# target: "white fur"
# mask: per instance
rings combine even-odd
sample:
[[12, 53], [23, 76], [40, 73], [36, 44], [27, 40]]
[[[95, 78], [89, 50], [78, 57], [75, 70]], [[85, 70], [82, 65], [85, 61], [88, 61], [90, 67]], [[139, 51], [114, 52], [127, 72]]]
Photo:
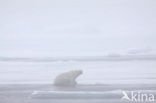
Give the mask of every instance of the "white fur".
[[80, 70], [71, 70], [73, 71], [66, 72], [61, 74], [56, 77], [54, 81], [54, 85], [59, 86], [75, 86], [77, 84], [75, 80], [76, 80], [77, 77], [81, 74], [82, 74], [82, 71]]

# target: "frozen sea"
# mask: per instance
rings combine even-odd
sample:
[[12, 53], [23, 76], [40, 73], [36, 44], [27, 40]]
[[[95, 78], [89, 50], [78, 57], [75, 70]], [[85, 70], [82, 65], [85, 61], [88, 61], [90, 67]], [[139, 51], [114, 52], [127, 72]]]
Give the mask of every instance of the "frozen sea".
[[52, 84], [55, 77], [59, 74], [70, 70], [74, 70], [78, 69], [79, 70], [83, 70], [83, 75], [80, 76], [77, 80], [79, 84], [156, 84], [156, 60], [95, 60], [80, 60], [62, 59], [55, 60], [47, 59], [37, 59], [33, 60], [25, 59], [20, 58], [22, 59], [1, 59], [0, 64], [0, 83], [3, 84]]
[[[122, 100], [124, 90], [127, 93], [131, 93], [131, 91], [135, 91], [137, 93], [145, 93], [147, 94], [152, 93], [155, 97], [156, 93], [156, 63], [155, 59], [142, 59], [144, 58], [138, 59], [129, 59], [122, 58], [110, 59], [106, 58], [102, 59], [96, 58], [91, 58], [87, 59], [81, 58], [77, 58], [73, 59], [69, 58], [63, 58], [65, 59], [57, 58], [54, 59], [48, 58], [41, 59], [37, 58], [3, 58], [0, 62], [0, 103], [60, 103], [93, 103], [130, 103], [132, 101]], [[83, 74], [77, 79], [78, 85], [74, 88], [62, 88], [53, 86], [53, 81], [55, 77], [61, 73], [71, 70], [75, 70], [78, 69], [83, 70]], [[153, 102], [147, 101], [141, 101], [141, 103], [155, 103], [155, 98]]]

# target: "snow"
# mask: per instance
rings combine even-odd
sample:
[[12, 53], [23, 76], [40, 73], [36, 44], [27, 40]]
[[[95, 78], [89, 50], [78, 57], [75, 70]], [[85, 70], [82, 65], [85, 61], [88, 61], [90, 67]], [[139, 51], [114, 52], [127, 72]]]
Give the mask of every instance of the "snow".
[[6, 61], [0, 62], [0, 83], [4, 84], [9, 83], [13, 84], [15, 83], [19, 84], [24, 83], [32, 84], [30, 83], [39, 83], [41, 84], [48, 83], [52, 84], [55, 77], [59, 74], [70, 70], [79, 69], [83, 70], [83, 75], [82, 75], [77, 79], [78, 83], [83, 84], [140, 84], [155, 84], [156, 82], [156, 61], [139, 61], [135, 60], [137, 61], [75, 61], [45, 62], [18, 62]]

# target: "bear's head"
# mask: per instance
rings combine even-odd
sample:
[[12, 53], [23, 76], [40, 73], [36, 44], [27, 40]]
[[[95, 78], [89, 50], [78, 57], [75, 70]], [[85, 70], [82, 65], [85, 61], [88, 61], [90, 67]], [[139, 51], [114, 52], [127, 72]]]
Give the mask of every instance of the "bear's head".
[[72, 70], [74, 71], [70, 71], [70, 74], [72, 72], [75, 78], [76, 77], [77, 77], [83, 73], [82, 70]]

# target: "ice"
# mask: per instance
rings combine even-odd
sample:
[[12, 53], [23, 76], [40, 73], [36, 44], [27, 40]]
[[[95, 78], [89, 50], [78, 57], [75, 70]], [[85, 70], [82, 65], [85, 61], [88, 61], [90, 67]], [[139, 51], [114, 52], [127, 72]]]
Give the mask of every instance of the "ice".
[[71, 70], [78, 69], [83, 70], [83, 73], [77, 80], [79, 84], [127, 84], [131, 83], [133, 84], [137, 84], [141, 83], [141, 84], [145, 83], [147, 84], [156, 83], [156, 62], [154, 61], [139, 61], [135, 60], [137, 61], [78, 61], [74, 61], [46, 62], [23, 62], [1, 61], [0, 64], [1, 68], [0, 69], [0, 83], [48, 83], [52, 84], [54, 79], [58, 74]]

